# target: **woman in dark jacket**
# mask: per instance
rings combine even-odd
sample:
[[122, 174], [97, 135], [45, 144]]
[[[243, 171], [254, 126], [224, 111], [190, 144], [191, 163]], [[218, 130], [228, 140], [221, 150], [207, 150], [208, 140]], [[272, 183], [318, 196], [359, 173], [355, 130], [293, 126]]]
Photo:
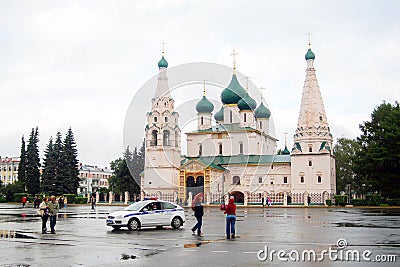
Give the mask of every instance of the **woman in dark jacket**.
[[192, 209], [194, 212], [194, 216], [196, 217], [197, 221], [196, 225], [193, 226], [191, 230], [194, 235], [196, 230], [197, 230], [197, 235], [200, 236], [201, 236], [202, 218], [204, 214], [202, 203], [203, 199], [203, 195], [199, 195], [193, 202]]
[[226, 207], [226, 209], [224, 213], [227, 214], [226, 217], [226, 233], [227, 239], [231, 239], [229, 238], [235, 239], [235, 232], [236, 212], [236, 206], [234, 203], [234, 198], [230, 198], [229, 200], [229, 204]]

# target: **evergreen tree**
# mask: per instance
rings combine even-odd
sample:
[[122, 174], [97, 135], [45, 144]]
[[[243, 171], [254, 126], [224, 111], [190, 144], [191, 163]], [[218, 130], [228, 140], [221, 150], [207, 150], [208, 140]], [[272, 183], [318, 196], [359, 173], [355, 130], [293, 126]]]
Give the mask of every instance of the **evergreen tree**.
[[38, 145], [39, 139], [38, 126], [36, 129], [32, 128], [27, 147], [26, 154], [26, 176], [25, 183], [27, 190], [29, 194], [34, 194], [39, 193], [40, 189], [40, 162]]
[[24, 188], [26, 184], [26, 147], [24, 139], [24, 136], [22, 136], [21, 147], [20, 158], [20, 162], [18, 168], [18, 181], [22, 184]]
[[338, 195], [341, 191], [345, 191], [347, 194], [347, 185], [351, 184], [350, 185], [352, 189], [359, 189], [360, 185], [356, 178], [357, 178], [353, 170], [353, 159], [356, 153], [360, 148], [356, 140], [343, 137], [337, 139], [337, 143], [334, 147], [334, 151], [336, 166], [336, 188]]
[[80, 179], [79, 176], [79, 162], [77, 158], [78, 152], [76, 146], [76, 142], [75, 142], [73, 133], [71, 128], [69, 128], [67, 133], [63, 142], [62, 157], [62, 164], [60, 174], [62, 176], [63, 182], [62, 181], [64, 191], [62, 193], [76, 194]]
[[54, 185], [55, 183], [56, 163], [54, 157], [54, 146], [52, 137], [51, 137], [44, 153], [43, 165], [43, 169], [41, 183], [41, 188], [42, 192], [44, 192], [48, 194], [55, 194], [53, 183]]
[[371, 121], [364, 122], [360, 127], [362, 134], [357, 140], [361, 148], [356, 155], [354, 162], [354, 170], [363, 179], [365, 187], [367, 191], [378, 192], [387, 197], [400, 197], [400, 109], [398, 101], [393, 105], [384, 102], [373, 111], [371, 115]]

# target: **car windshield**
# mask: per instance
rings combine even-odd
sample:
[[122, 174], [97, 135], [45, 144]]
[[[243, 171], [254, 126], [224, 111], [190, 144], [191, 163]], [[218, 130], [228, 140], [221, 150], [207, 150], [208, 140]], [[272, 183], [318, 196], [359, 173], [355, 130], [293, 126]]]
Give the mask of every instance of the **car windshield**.
[[133, 204], [132, 204], [129, 206], [123, 209], [123, 210], [128, 211], [136, 211], [140, 210], [143, 206], [144, 203], [142, 202], [137, 202]]

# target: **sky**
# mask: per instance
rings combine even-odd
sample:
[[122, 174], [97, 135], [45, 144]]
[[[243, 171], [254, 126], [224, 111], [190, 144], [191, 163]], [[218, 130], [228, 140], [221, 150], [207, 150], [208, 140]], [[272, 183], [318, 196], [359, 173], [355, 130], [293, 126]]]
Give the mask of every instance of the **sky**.
[[[80, 162], [103, 167], [122, 155], [124, 150], [123, 135], [126, 113], [138, 90], [158, 72], [157, 63], [161, 56], [162, 45], [165, 41], [165, 56], [171, 67], [194, 62], [208, 62], [232, 67], [232, 49], [237, 51], [237, 70], [251, 79], [256, 88], [265, 87], [263, 94], [272, 114], [275, 126], [275, 137], [279, 139], [278, 148], [284, 148], [284, 132], [288, 133], [288, 147], [292, 146], [291, 140], [297, 124], [306, 66], [305, 56], [309, 37], [305, 34], [311, 32], [311, 47], [316, 56], [314, 64], [331, 131], [335, 139], [340, 137], [355, 138], [360, 135], [359, 124], [370, 119], [371, 112], [384, 101], [391, 103], [400, 99], [399, 63], [400, 59], [400, 1], [341, 0], [329, 1], [296, 0], [290, 1], [189, 1], [185, 0], [133, 1], [0, 1], [0, 111], [2, 115], [0, 133], [0, 157], [19, 157], [22, 135], [27, 139], [32, 127], [39, 127], [41, 156], [50, 137], [60, 131], [64, 137], [70, 126], [74, 132]], [[187, 98], [176, 99], [177, 105], [184, 103], [195, 103], [201, 96], [202, 87], [198, 84], [199, 90], [187, 88]], [[144, 125], [139, 121], [136, 128], [144, 134]], [[142, 99], [142, 103], [150, 103], [151, 99]]]

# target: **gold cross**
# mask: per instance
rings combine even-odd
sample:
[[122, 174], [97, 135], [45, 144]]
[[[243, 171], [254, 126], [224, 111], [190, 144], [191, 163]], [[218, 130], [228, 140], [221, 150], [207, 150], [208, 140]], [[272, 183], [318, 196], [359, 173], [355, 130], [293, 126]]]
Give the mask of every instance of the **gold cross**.
[[308, 42], [309, 40], [308, 44], [310, 49], [311, 45], [311, 35], [313, 35], [309, 32], [306, 34], [304, 35], [308, 35]]
[[238, 55], [238, 53], [234, 50], [233, 49], [233, 53], [229, 54], [233, 56], [233, 61], [234, 69], [236, 69], [236, 55]]
[[165, 51], [164, 48], [166, 47], [164, 47], [166, 43], [164, 42], [160, 43], [162, 44], [162, 51], [163, 55]]
[[203, 87], [204, 85], [203, 92], [203, 96], [206, 96], [206, 81], [208, 80], [203, 80]]
[[263, 90], [267, 89], [264, 87], [260, 87], [259, 89], [261, 93], [261, 103], [263, 100]]

